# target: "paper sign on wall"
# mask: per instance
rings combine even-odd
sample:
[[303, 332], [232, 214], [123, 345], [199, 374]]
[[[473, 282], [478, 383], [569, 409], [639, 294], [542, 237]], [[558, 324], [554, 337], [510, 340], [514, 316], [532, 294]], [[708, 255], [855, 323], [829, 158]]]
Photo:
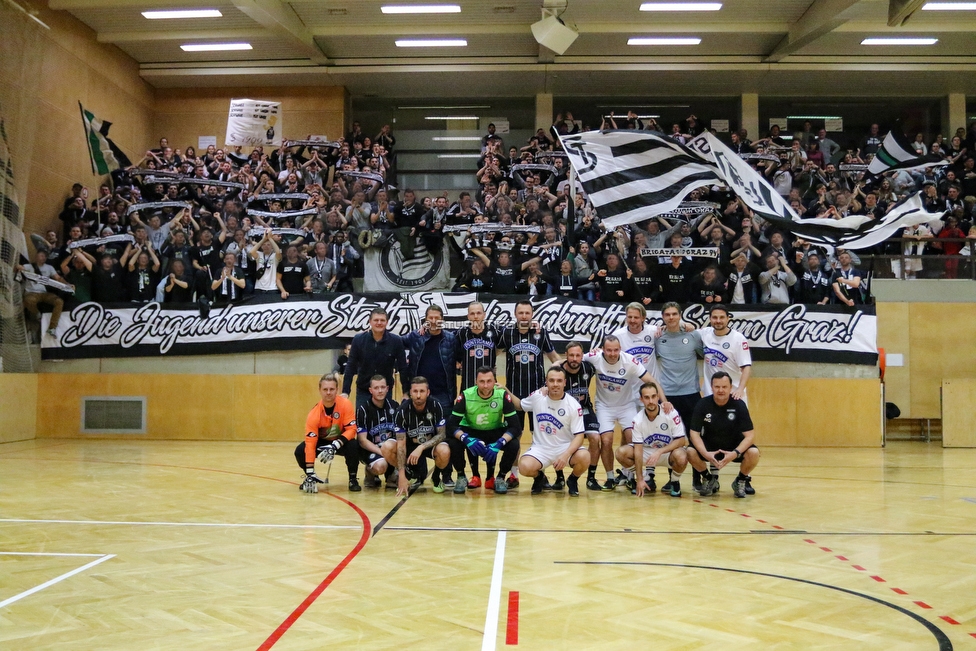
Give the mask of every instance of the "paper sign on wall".
[[826, 131], [831, 132], [843, 132], [844, 128], [843, 123], [843, 118], [833, 118], [831, 119], [826, 119], [824, 127]]
[[281, 103], [246, 99], [235, 99], [230, 102], [230, 107], [225, 141], [225, 145], [260, 146], [280, 145], [282, 141], [283, 126], [281, 116]]
[[718, 119], [720, 120], [712, 119], [711, 122], [711, 128], [720, 133], [729, 133], [729, 120], [725, 119]]
[[787, 131], [787, 117], [780, 117], [776, 118], [769, 118], [769, 130], [775, 125], [779, 127], [782, 133], [783, 132]]
[[210, 145], [217, 147], [217, 136], [199, 136], [198, 141], [197, 150], [206, 150]]
[[494, 124], [496, 129], [496, 134], [506, 134], [510, 133], [510, 123], [508, 118], [500, 117], [496, 118], [486, 118], [483, 122], [485, 125], [485, 130], [487, 130], [487, 124]]

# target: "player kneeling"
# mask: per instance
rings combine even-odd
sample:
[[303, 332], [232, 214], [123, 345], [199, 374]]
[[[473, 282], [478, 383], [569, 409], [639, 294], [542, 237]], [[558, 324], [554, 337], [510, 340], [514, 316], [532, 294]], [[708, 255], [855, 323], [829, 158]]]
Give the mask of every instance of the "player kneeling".
[[387, 461], [395, 465], [398, 475], [397, 496], [407, 494], [412, 479], [413, 487], [420, 487], [428, 473], [426, 460], [432, 458], [435, 464], [432, 480], [434, 493], [444, 493], [441, 472], [447, 468], [451, 460], [451, 452], [446, 440], [446, 422], [441, 406], [430, 397], [429, 383], [425, 377], [415, 376], [411, 382], [409, 396], [402, 401], [394, 417], [396, 444], [395, 459], [389, 459], [389, 448], [381, 448]]
[[532, 413], [535, 423], [534, 435], [531, 447], [524, 453], [519, 462], [519, 472], [526, 477], [534, 477], [531, 494], [540, 494], [544, 487], [545, 475], [542, 471], [550, 464], [557, 472], [570, 465], [573, 470], [565, 482], [570, 496], [579, 496], [578, 481], [590, 463], [589, 453], [584, 449], [580, 449], [584, 439], [584, 428], [582, 408], [577, 400], [565, 393], [567, 377], [564, 369], [552, 366], [546, 376], [546, 387], [535, 392], [520, 401], [522, 410]]
[[316, 475], [314, 466], [316, 459], [323, 463], [330, 463], [336, 455], [344, 456], [349, 476], [349, 490], [353, 492], [362, 491], [357, 479], [357, 473], [360, 455], [357, 439], [357, 433], [354, 409], [350, 401], [338, 394], [338, 380], [334, 373], [321, 376], [319, 383], [320, 400], [307, 416], [305, 441], [295, 448], [295, 460], [306, 473], [300, 488], [304, 493], [317, 493], [318, 485], [327, 483]]
[[616, 459], [626, 469], [635, 469], [635, 479], [631, 480], [631, 492], [641, 498], [645, 491], [653, 493], [656, 489], [655, 478], [655, 467], [666, 462], [671, 471], [671, 481], [670, 496], [681, 497], [680, 477], [689, 462], [686, 450], [687, 438], [678, 410], [672, 410], [670, 414], [664, 414], [659, 404], [659, 394], [656, 384], [646, 383], [640, 388], [640, 399], [644, 408], [633, 421], [632, 443], [621, 445], [616, 452]]

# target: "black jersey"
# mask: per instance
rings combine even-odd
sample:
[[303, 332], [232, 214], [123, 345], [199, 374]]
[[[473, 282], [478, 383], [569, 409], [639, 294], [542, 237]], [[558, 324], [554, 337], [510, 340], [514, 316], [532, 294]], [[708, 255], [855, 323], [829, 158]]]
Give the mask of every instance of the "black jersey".
[[567, 383], [565, 391], [579, 402], [585, 413], [593, 413], [594, 409], [592, 403], [590, 395], [590, 385], [592, 378], [596, 376], [596, 372], [595, 368], [591, 362], [583, 360], [580, 365], [580, 369], [575, 374], [569, 371], [564, 361], [562, 367], [566, 371], [567, 379]]
[[371, 399], [357, 409], [356, 421], [358, 433], [365, 434], [370, 441], [378, 446], [394, 435], [395, 428], [394, 421], [397, 410], [397, 404], [387, 396], [383, 407], [377, 407]]
[[496, 349], [500, 336], [498, 330], [487, 325], [481, 333], [474, 333], [470, 327], [463, 328], [456, 333], [455, 342], [455, 361], [461, 363], [461, 391], [476, 385], [477, 369], [482, 366], [496, 367]]
[[713, 395], [701, 398], [695, 408], [691, 420], [690, 429], [699, 432], [707, 450], [711, 451], [718, 450], [731, 451], [743, 441], [743, 433], [754, 429], [748, 409], [745, 402], [730, 397], [725, 405], [720, 406], [715, 403]]
[[424, 409], [419, 412], [415, 409], [410, 398], [406, 398], [402, 401], [397, 410], [394, 418], [395, 434], [405, 433], [410, 446], [423, 444], [437, 435], [437, 428], [446, 426], [446, 421], [441, 407], [433, 398], [428, 398]]
[[544, 354], [555, 351], [546, 331], [531, 328], [525, 333], [520, 332], [517, 327], [509, 327], [502, 332], [498, 347], [506, 350], [506, 369], [507, 387], [516, 397], [524, 398], [545, 384]]

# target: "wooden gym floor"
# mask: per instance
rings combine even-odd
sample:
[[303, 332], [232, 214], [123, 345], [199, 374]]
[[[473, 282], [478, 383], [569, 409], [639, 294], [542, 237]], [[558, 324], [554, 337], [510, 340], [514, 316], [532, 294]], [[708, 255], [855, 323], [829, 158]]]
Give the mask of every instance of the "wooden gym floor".
[[899, 443], [882, 450], [767, 448], [755, 476], [756, 497], [733, 499], [726, 471], [719, 495], [700, 501], [690, 492], [690, 476], [680, 500], [657, 494], [639, 500], [626, 492], [530, 495], [525, 487], [501, 497], [479, 491], [461, 496], [421, 490], [403, 502], [384, 489], [348, 494], [341, 464], [332, 469], [332, 493], [300, 494], [291, 444], [39, 440], [0, 446], [0, 649], [117, 650], [483, 649], [976, 649], [976, 450], [944, 450], [935, 444]]

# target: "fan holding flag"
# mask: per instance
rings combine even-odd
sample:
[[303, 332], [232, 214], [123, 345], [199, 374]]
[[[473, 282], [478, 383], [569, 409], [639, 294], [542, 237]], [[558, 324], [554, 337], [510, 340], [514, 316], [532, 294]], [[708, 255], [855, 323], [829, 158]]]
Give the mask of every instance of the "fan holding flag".
[[80, 109], [86, 136], [87, 143], [91, 161], [93, 174], [104, 175], [121, 168], [129, 167], [132, 163], [122, 151], [108, 136], [112, 123], [101, 120], [92, 113], [86, 110], [79, 101]]

